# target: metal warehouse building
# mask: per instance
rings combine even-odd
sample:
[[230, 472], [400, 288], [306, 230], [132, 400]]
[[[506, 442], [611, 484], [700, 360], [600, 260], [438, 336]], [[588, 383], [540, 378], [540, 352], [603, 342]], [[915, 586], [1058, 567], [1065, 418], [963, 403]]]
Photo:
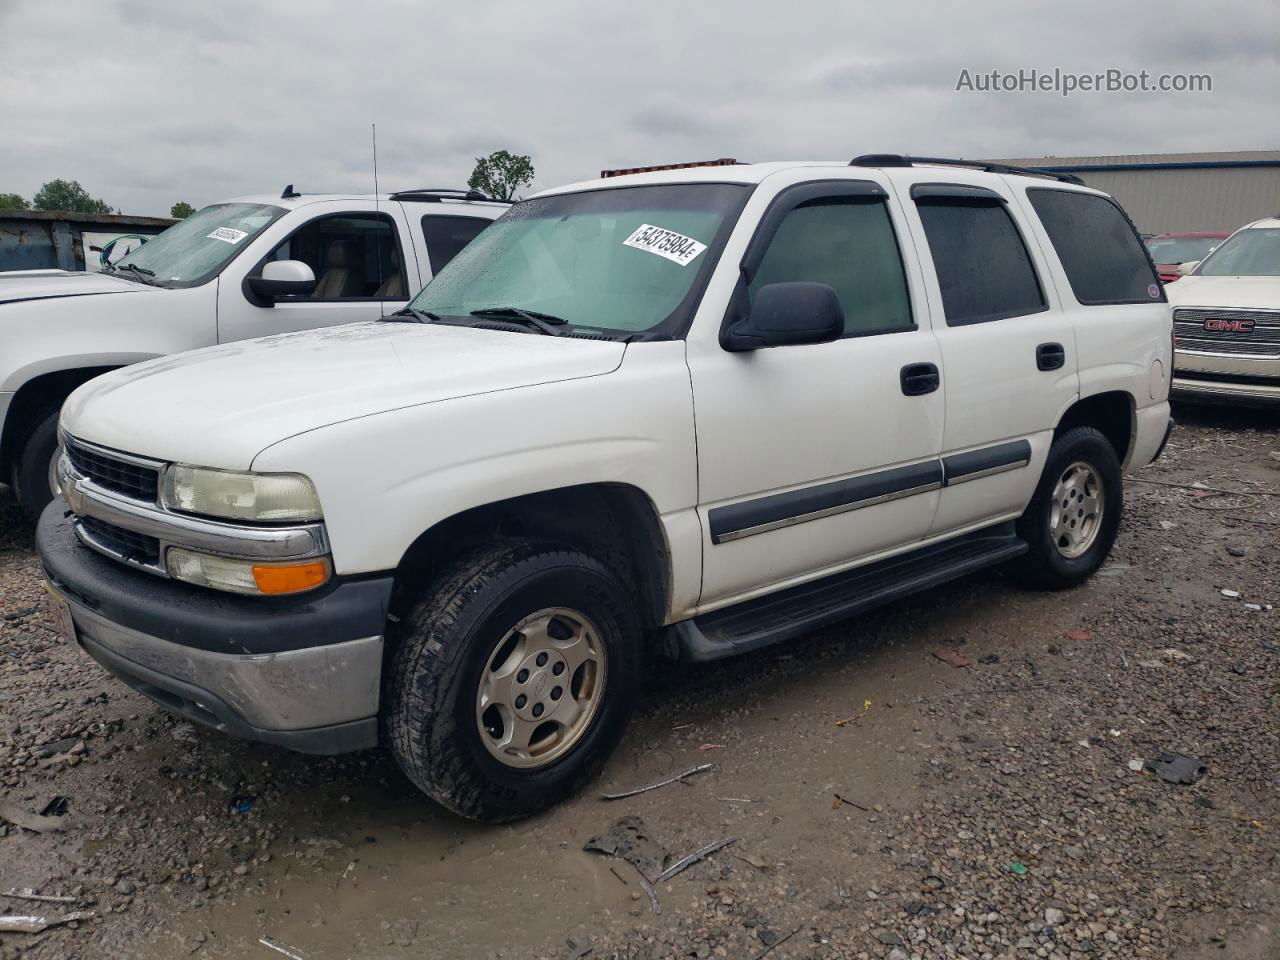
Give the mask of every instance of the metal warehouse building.
[[1280, 214], [1280, 150], [1260, 151], [1068, 157], [1040, 157], [1002, 160], [1009, 164], [1075, 174], [1088, 185], [1112, 194], [1129, 213], [1141, 233], [1215, 230], [1230, 231], [1259, 218]]

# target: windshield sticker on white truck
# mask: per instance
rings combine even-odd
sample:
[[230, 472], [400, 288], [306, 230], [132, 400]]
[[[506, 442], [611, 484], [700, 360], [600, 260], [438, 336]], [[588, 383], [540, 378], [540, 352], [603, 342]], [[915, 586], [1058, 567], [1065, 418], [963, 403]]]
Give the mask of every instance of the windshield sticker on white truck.
[[643, 224], [624, 241], [625, 245], [656, 254], [681, 265], [686, 266], [706, 249], [706, 245], [690, 237], [668, 230], [648, 224]]
[[219, 227], [206, 236], [207, 238], [219, 240], [233, 245], [239, 243], [248, 235], [247, 232], [228, 227]]

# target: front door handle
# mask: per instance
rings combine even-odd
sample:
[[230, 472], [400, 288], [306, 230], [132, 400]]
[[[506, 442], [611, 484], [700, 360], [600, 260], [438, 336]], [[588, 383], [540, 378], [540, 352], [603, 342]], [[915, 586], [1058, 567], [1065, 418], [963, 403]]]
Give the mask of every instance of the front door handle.
[[913, 363], [902, 367], [900, 374], [901, 391], [907, 396], [920, 396], [936, 391], [940, 384], [940, 374], [937, 366], [932, 363]]
[[1066, 359], [1065, 349], [1062, 344], [1054, 342], [1039, 344], [1036, 350], [1037, 368], [1042, 371], [1047, 371], [1059, 369], [1065, 365]]

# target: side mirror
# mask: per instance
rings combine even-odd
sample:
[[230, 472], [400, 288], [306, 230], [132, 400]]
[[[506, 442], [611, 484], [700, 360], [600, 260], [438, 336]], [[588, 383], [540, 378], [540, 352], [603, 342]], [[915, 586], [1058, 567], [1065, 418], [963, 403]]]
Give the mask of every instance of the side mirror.
[[1181, 263], [1177, 266], [1176, 273], [1180, 276], [1187, 276], [1191, 274], [1199, 264], [1201, 260], [1194, 260]]
[[247, 299], [258, 306], [271, 307], [278, 298], [293, 296], [307, 296], [315, 289], [316, 279], [312, 270], [307, 264], [296, 260], [269, 261], [263, 268], [261, 276], [250, 276], [245, 279], [244, 290]]
[[836, 292], [830, 285], [816, 282], [780, 282], [763, 286], [757, 292], [748, 317], [734, 324], [721, 338], [723, 349], [734, 352], [748, 351], [768, 347], [823, 343], [838, 339], [844, 334], [845, 317]]

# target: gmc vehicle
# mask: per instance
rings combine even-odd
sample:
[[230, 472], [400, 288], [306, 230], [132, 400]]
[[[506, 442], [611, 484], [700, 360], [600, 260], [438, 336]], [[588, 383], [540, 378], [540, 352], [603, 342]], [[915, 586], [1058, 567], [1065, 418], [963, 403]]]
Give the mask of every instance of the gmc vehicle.
[[415, 785], [462, 816], [494, 821], [526, 815], [565, 798], [598, 772], [625, 730], [647, 656], [707, 661], [787, 641], [820, 625], [998, 563], [1041, 588], [1070, 588], [1096, 572], [1113, 546], [1123, 502], [1122, 474], [1157, 457], [1171, 426], [1167, 397], [1172, 356], [1169, 309], [1143, 244], [1112, 199], [1067, 177], [881, 154], [843, 163], [766, 163], [661, 169], [556, 188], [519, 203], [472, 242], [403, 311], [379, 321], [223, 345], [119, 369], [75, 391], [62, 410], [61, 498], [41, 515], [37, 544], [66, 632], [117, 677], [175, 712], [232, 734], [322, 754], [387, 744]]
[[1169, 290], [1177, 342], [1173, 388], [1175, 395], [1188, 399], [1270, 405], [1280, 403], [1280, 217], [1259, 220], [1236, 231], [1203, 260], [1182, 265], [1183, 279]]
[[408, 191], [383, 197], [298, 194], [290, 185], [280, 197], [249, 197], [207, 206], [96, 273], [49, 270], [0, 272], [0, 482], [9, 482], [26, 512], [34, 518], [56, 493], [55, 457], [57, 412], [72, 390], [96, 376], [130, 363], [217, 343], [375, 318], [400, 307], [469, 240], [508, 207], [474, 192], [439, 190]]

